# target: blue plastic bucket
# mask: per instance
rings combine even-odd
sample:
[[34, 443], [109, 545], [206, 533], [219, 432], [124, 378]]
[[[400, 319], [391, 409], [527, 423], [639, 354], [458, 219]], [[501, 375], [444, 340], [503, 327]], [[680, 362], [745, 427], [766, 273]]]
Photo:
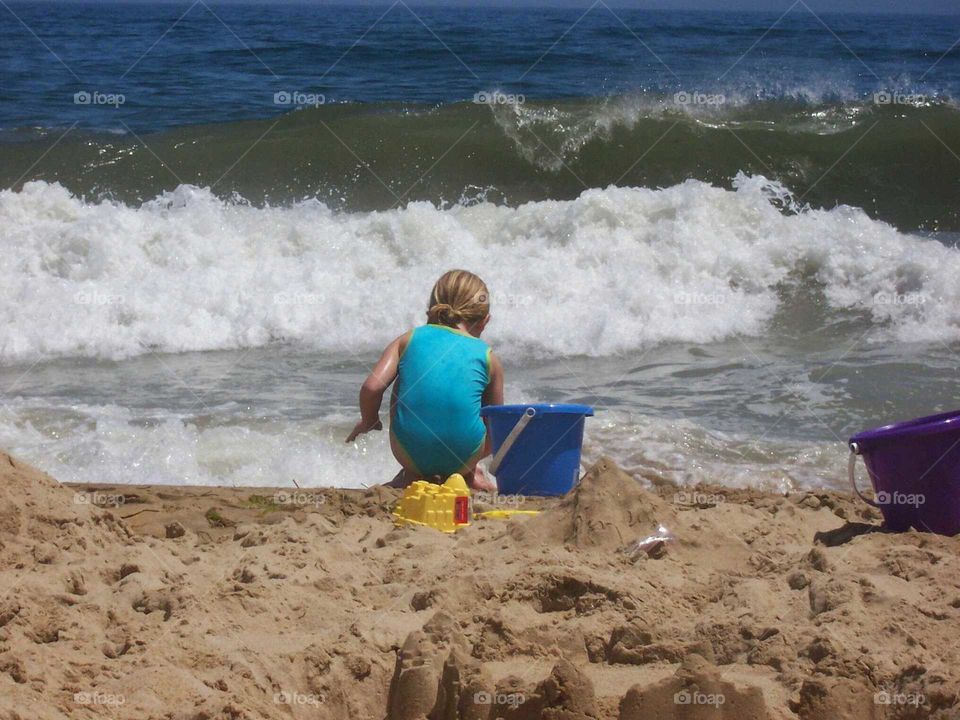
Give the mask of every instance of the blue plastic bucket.
[[530, 419], [517, 437], [514, 444], [506, 453], [496, 471], [498, 489], [501, 494], [519, 494], [545, 496], [563, 495], [571, 490], [578, 481], [585, 419], [593, 414], [593, 408], [584, 405], [564, 404], [533, 404], [489, 406], [482, 408], [481, 415], [487, 419], [491, 435], [493, 454], [497, 453], [509, 434], [525, 414], [531, 415]]
[[[849, 477], [854, 490], [864, 501], [880, 509], [888, 529], [902, 532], [912, 526], [918, 530], [950, 535], [960, 534], [960, 411], [954, 411], [885, 426], [862, 432], [850, 438]], [[863, 456], [875, 494], [873, 501], [864, 496], [856, 486], [855, 467], [857, 456]]]

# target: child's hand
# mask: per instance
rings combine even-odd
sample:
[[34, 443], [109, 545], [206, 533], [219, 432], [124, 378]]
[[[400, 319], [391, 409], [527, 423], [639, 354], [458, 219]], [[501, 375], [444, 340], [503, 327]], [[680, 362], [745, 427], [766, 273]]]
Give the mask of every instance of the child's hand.
[[373, 430], [382, 430], [383, 426], [379, 418], [372, 424], [365, 423], [362, 419], [357, 423], [352, 431], [346, 439], [346, 443], [352, 442], [360, 435]]

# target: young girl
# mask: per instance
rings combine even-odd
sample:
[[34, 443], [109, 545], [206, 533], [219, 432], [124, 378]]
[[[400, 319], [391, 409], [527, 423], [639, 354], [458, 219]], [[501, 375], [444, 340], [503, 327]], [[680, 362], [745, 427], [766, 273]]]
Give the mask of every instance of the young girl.
[[427, 313], [427, 324], [408, 331], [389, 344], [361, 388], [359, 400], [361, 418], [345, 442], [352, 442], [359, 434], [382, 429], [379, 413], [384, 392], [395, 380], [390, 407], [390, 449], [403, 468], [390, 484], [400, 488], [419, 478], [441, 482], [454, 473], [462, 474], [473, 489], [494, 490], [495, 486], [487, 480], [476, 463], [491, 451], [487, 431], [480, 414], [481, 405], [503, 404], [503, 369], [490, 347], [479, 338], [490, 320], [488, 288], [478, 276], [463, 270], [452, 270], [440, 276], [431, 293]]

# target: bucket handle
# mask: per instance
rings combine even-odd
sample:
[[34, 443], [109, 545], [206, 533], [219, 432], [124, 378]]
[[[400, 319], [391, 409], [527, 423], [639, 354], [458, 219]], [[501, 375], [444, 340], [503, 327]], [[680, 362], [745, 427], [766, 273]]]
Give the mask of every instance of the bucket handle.
[[851, 486], [855, 494], [864, 502], [874, 507], [880, 507], [878, 503], [864, 496], [859, 489], [856, 482], [856, 466], [857, 458], [860, 453], [859, 446], [855, 443], [850, 443], [850, 454], [848, 464], [848, 475]]
[[536, 409], [532, 407], [528, 407], [507, 436], [497, 452], [492, 459], [488, 469], [491, 474], [496, 475], [498, 469], [507, 454], [525, 427], [536, 414]]

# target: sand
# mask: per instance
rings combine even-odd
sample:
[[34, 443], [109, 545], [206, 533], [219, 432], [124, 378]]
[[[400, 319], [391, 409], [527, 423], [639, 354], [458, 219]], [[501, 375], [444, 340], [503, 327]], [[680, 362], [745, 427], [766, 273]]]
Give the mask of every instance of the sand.
[[[451, 537], [426, 528], [395, 528], [388, 514], [399, 491], [292, 491], [144, 486], [68, 487], [5, 454], [0, 454], [0, 718], [312, 718], [387, 719], [707, 719], [960, 718], [960, 538], [882, 532], [879, 515], [840, 493], [812, 492], [783, 497], [749, 490], [646, 488], [604, 458], [587, 474], [578, 490], [562, 500], [524, 501], [519, 507], [544, 509], [537, 517], [479, 521]], [[661, 524], [676, 537], [647, 551], [636, 546]]]

